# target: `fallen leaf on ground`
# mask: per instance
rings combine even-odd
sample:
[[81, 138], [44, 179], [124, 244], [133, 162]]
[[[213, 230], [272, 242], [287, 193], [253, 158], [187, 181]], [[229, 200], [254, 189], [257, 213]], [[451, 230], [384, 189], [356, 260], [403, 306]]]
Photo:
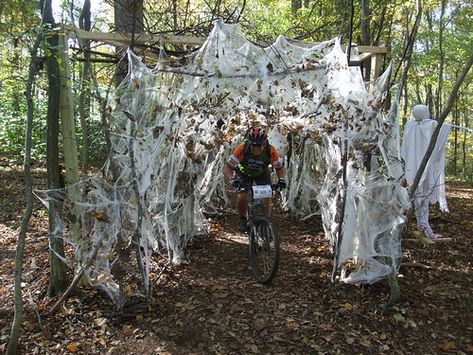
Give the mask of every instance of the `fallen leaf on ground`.
[[447, 352], [449, 351], [457, 348], [455, 343], [446, 341], [438, 345], [438, 348], [442, 351]]
[[66, 347], [69, 352], [74, 353], [78, 351], [79, 351], [79, 347], [78, 344], [77, 344], [73, 342], [74, 343], [69, 343]]
[[320, 328], [323, 330], [327, 330], [332, 329], [333, 325], [332, 327], [332, 324], [328, 323], [323, 323], [319, 325], [319, 329]]

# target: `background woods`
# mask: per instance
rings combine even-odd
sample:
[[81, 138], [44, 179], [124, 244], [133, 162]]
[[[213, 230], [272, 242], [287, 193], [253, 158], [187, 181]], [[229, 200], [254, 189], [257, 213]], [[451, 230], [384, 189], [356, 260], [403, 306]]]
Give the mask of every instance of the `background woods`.
[[[55, 7], [56, 22], [63, 22], [74, 28], [106, 32], [112, 31], [134, 33], [129, 39], [129, 45], [139, 54], [147, 54], [151, 64], [163, 49], [168, 55], [180, 55], [194, 50], [199, 46], [190, 44], [165, 44], [140, 41], [140, 33], [158, 35], [170, 34], [206, 37], [215, 18], [222, 18], [226, 23], [239, 22], [248, 37], [261, 43], [268, 43], [281, 33], [292, 39], [320, 42], [340, 35], [344, 44], [350, 37], [355, 44], [385, 46], [388, 50], [383, 66], [391, 62], [397, 67], [401, 64], [411, 35], [417, 11], [415, 2], [381, 1], [377, 2], [323, 1], [310, 2], [294, 1], [226, 1], [204, 2], [172, 1], [105, 1], [94, 4], [89, 16], [90, 3], [64, 2], [62, 7]], [[413, 104], [424, 102], [430, 107], [433, 117], [438, 117], [461, 70], [470, 55], [472, 11], [467, 1], [425, 1], [422, 5], [422, 17], [413, 48], [412, 58], [402, 97], [402, 120], [408, 119]], [[23, 156], [26, 110], [24, 95], [28, 67], [22, 64], [29, 59], [29, 50], [38, 30], [47, 34], [49, 19], [38, 16], [39, 2], [5, 1], [2, 5], [0, 24], [3, 45], [1, 54], [2, 68], [0, 80], [2, 100], [0, 128], [1, 153], [17, 161]], [[85, 40], [67, 43], [71, 48], [71, 84], [75, 94], [73, 103], [78, 123], [78, 143], [83, 167], [87, 168], [89, 161], [99, 166], [107, 153], [104, 136], [107, 124], [105, 103], [109, 84], [116, 74], [115, 83], [119, 82], [127, 65], [123, 64], [124, 46], [115, 47]], [[46, 118], [55, 114], [48, 111], [48, 98], [47, 70], [52, 71], [48, 59], [55, 50], [53, 33], [49, 32], [37, 60], [39, 69], [35, 87], [35, 118], [33, 126], [33, 159], [44, 161], [46, 156]], [[472, 180], [471, 135], [465, 130], [453, 130], [447, 149], [447, 173], [462, 179]], [[468, 73], [458, 93], [456, 101], [446, 122], [468, 128], [471, 124], [471, 73]], [[396, 70], [392, 82], [399, 80], [403, 70]], [[366, 67], [365, 79], [370, 70]]]

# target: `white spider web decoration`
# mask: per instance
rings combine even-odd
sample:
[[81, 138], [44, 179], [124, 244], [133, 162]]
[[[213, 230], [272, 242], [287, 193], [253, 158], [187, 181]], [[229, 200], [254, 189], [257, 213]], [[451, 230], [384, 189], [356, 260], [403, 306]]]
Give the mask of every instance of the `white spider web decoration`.
[[[289, 186], [283, 199], [284, 207], [301, 218], [309, 218], [315, 213], [321, 213], [326, 237], [334, 248], [337, 266], [334, 271], [345, 282], [374, 282], [398, 270], [400, 258], [400, 231], [405, 218], [403, 212], [409, 205], [406, 191], [400, 185], [402, 170], [399, 157], [399, 140], [397, 106], [385, 117], [381, 112], [387, 93], [391, 68], [366, 90], [359, 68], [350, 68], [337, 38], [305, 48], [292, 44], [281, 35], [270, 47], [261, 48], [246, 39], [238, 26], [217, 22], [201, 49], [174, 66], [162, 58], [152, 70], [129, 51], [129, 74], [117, 89], [111, 126], [113, 147], [108, 160], [100, 174], [78, 184], [74, 190], [81, 192], [72, 200], [66, 192], [40, 191], [36, 193], [46, 204], [59, 200], [63, 205], [62, 230], [57, 232], [83, 256], [75, 259], [75, 266], [94, 256], [94, 261], [86, 273], [92, 283], [104, 289], [120, 308], [126, 300], [122, 274], [130, 271], [130, 255], [134, 255], [146, 295], [150, 292], [149, 270], [153, 265], [152, 252], [162, 252], [175, 263], [188, 262], [184, 249], [194, 235], [206, 232], [206, 221], [202, 213], [216, 213], [228, 201], [222, 170], [232, 149], [241, 142], [248, 127], [255, 123], [269, 127], [269, 141], [285, 156]], [[342, 156], [346, 153], [348, 157], [344, 185]], [[340, 207], [343, 195], [347, 197], [344, 209]], [[79, 233], [80, 238], [73, 238], [73, 230]]]

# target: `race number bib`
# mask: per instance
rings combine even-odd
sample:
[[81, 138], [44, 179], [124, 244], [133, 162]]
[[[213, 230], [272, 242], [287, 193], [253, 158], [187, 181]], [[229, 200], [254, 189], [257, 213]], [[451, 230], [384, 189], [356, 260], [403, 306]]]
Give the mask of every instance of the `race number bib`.
[[253, 195], [254, 199], [257, 199], [268, 198], [272, 196], [272, 189], [270, 185], [254, 185], [253, 187], [252, 185], [253, 191]]

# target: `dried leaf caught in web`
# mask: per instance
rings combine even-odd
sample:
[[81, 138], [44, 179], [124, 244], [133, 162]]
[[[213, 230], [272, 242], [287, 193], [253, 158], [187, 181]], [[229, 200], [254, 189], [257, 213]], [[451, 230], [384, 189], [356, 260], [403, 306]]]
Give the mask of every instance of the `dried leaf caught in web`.
[[253, 121], [257, 120], [257, 116], [252, 113], [249, 113], [248, 115], [248, 119], [252, 121]]
[[126, 296], [130, 297], [133, 293], [133, 287], [132, 289], [131, 285], [126, 285], [124, 288], [124, 292]]
[[105, 222], [109, 222], [109, 218], [108, 217], [104, 212], [98, 211], [89, 211], [88, 213], [90, 216], [95, 218], [100, 221]]

